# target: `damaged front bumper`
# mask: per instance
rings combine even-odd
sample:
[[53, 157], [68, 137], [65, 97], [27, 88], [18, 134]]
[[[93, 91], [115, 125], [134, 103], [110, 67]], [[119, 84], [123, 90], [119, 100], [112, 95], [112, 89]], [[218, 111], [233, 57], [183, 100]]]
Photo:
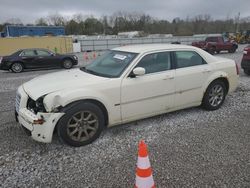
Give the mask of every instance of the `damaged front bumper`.
[[64, 114], [65, 113], [39, 113], [35, 114], [26, 108], [21, 108], [18, 113], [16, 111], [16, 118], [20, 124], [30, 132], [32, 138], [37, 141], [47, 143], [51, 143], [54, 130], [54, 129], [58, 121]]
[[58, 121], [64, 114], [65, 113], [59, 112], [54, 113], [56, 112], [51, 113], [41, 112], [35, 113], [28, 109], [27, 108], [27, 104], [29, 96], [28, 95], [25, 91], [23, 87], [24, 86], [20, 86], [17, 91], [15, 106], [15, 114], [17, 122], [19, 122], [25, 129], [33, 139], [40, 142], [49, 143], [52, 141], [52, 138], [55, 127]]

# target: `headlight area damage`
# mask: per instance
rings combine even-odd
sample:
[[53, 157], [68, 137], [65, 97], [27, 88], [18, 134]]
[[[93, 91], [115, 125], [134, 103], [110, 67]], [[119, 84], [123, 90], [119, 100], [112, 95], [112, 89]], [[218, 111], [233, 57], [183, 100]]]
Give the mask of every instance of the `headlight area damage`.
[[[20, 108], [19, 112], [18, 113], [18, 119], [19, 123], [31, 132], [32, 139], [42, 142], [48, 143], [52, 141], [53, 132], [57, 122], [64, 114], [63, 112], [59, 112], [60, 106], [61, 105], [52, 107], [53, 105], [51, 102], [57, 101], [56, 98], [53, 101], [54, 95], [51, 99], [48, 95], [46, 95], [39, 97], [36, 101], [29, 97], [28, 98], [26, 108]], [[46, 100], [47, 97], [50, 100]]]
[[43, 103], [44, 96], [43, 96], [41, 97], [35, 101], [33, 99], [29, 97], [27, 103], [27, 109], [34, 113], [35, 114], [37, 114], [39, 112], [44, 112], [45, 114], [46, 110]]

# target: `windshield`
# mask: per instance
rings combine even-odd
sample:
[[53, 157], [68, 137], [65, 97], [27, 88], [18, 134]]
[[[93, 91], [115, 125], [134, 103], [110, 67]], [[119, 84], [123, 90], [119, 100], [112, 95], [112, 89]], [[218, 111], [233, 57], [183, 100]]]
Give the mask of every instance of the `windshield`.
[[224, 36], [223, 38], [224, 42], [228, 42], [229, 40], [230, 39]]
[[22, 51], [23, 50], [18, 50], [20, 51], [17, 51], [11, 54], [10, 56], [18, 56]]
[[136, 53], [125, 52], [119, 51], [110, 50], [99, 58], [98, 58], [92, 62], [92, 63], [81, 69], [82, 70], [89, 73], [100, 76], [107, 77], [118, 77], [122, 74], [125, 69], [133, 60], [137, 55]]

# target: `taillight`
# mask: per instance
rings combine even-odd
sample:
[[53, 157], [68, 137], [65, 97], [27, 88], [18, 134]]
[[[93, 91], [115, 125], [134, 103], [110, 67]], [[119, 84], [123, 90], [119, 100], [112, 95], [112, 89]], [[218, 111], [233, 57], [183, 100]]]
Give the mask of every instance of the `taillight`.
[[247, 54], [250, 49], [246, 47], [245, 49], [244, 47], [243, 54]]
[[235, 61], [236, 71], [237, 75], [239, 75], [239, 68], [236, 62]]

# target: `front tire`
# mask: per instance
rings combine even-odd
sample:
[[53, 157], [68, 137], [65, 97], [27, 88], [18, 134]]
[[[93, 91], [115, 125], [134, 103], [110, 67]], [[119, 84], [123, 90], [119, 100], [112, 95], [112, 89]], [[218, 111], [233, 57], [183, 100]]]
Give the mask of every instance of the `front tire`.
[[84, 102], [80, 103], [80, 102], [75, 105], [67, 110], [66, 111], [65, 115], [60, 119], [57, 125], [57, 132], [60, 140], [67, 144], [71, 146], [78, 147], [86, 145], [91, 143], [99, 137], [102, 131], [105, 126], [105, 119], [102, 110], [96, 105], [92, 103], [86, 102]]
[[219, 80], [215, 80], [217, 81], [213, 81], [208, 87], [203, 98], [202, 104], [203, 108], [210, 111], [219, 109], [224, 102], [225, 98], [227, 91], [226, 93], [226, 88], [224, 82], [223, 82]]
[[209, 53], [212, 55], [216, 54], [215, 53], [216, 49], [215, 47], [212, 47], [209, 49]]
[[68, 59], [65, 59], [63, 62], [63, 66], [65, 69], [69, 69], [73, 67], [73, 63], [72, 60]]
[[23, 71], [23, 65], [20, 63], [16, 62], [17, 63], [13, 63], [11, 66], [11, 71], [15, 73], [19, 73]]
[[234, 46], [233, 45], [232, 49], [231, 49], [227, 52], [231, 53], [235, 53], [237, 48]]

